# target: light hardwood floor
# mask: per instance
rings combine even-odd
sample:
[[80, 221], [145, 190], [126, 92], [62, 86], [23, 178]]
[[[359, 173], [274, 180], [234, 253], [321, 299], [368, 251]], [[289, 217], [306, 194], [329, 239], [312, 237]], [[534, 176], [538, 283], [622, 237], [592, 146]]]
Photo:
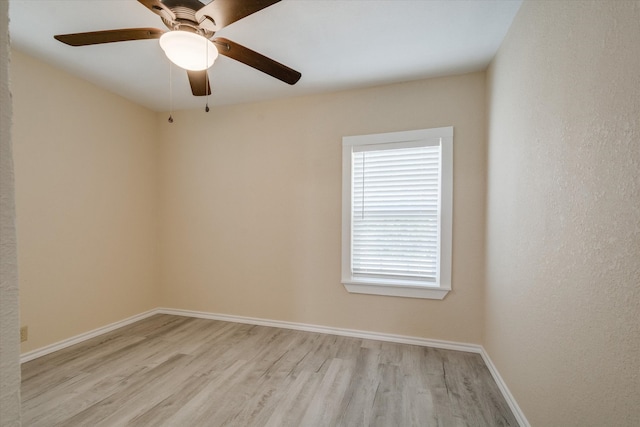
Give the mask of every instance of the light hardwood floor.
[[480, 356], [476, 354], [323, 334], [168, 315], [156, 315], [112, 332], [26, 363], [22, 367], [23, 426], [421, 426], [518, 426], [516, 421]]

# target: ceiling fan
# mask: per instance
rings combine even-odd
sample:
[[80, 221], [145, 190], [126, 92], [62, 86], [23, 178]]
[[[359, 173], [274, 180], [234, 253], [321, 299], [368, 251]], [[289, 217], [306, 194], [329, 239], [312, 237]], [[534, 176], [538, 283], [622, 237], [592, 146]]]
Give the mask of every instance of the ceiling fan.
[[301, 78], [301, 73], [261, 54], [223, 37], [214, 37], [215, 32], [239, 20], [274, 4], [281, 0], [214, 0], [206, 5], [197, 0], [139, 0], [137, 1], [159, 16], [169, 31], [153, 28], [142, 28], [120, 29], [59, 35], [53, 36], [56, 40], [71, 46], [82, 46], [135, 40], [160, 39], [160, 45], [169, 59], [174, 63], [187, 71], [193, 95], [202, 96], [211, 94], [207, 70], [213, 63], [218, 53], [243, 63], [284, 82], [293, 85]]

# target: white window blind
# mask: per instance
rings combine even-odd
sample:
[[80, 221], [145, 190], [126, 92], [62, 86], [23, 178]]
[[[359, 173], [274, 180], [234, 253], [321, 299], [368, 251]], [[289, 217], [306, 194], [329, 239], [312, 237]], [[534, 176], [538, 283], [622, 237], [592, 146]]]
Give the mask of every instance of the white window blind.
[[348, 292], [417, 298], [443, 299], [451, 289], [453, 181], [453, 127], [436, 128], [343, 137], [342, 218], [342, 257], [341, 280]]
[[365, 275], [371, 277], [407, 278], [435, 282], [438, 272], [440, 176], [440, 144], [416, 147], [379, 149], [375, 146], [363, 146], [354, 148], [352, 170], [352, 272], [354, 276]]

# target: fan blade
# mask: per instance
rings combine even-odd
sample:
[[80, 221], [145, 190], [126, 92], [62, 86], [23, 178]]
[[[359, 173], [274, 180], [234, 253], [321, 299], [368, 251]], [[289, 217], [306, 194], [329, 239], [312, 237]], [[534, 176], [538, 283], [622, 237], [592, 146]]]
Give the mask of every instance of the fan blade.
[[133, 29], [122, 29], [70, 34], [60, 35], [55, 35], [54, 39], [71, 46], [82, 46], [99, 44], [125, 41], [149, 39], [158, 39], [165, 32], [161, 30], [153, 28], [135, 28]]
[[213, 40], [220, 54], [241, 62], [284, 82], [293, 85], [301, 79], [301, 73], [286, 66], [261, 54], [229, 40], [225, 38], [220, 37]]
[[209, 85], [207, 71], [191, 71], [187, 70], [187, 72], [192, 92], [194, 96], [205, 96], [211, 94], [211, 90]]
[[196, 12], [196, 18], [202, 28], [215, 32], [243, 18], [259, 11], [280, 1], [281, 0], [214, 0], [197, 11]]
[[138, 0], [139, 2], [153, 12], [161, 17], [166, 19], [170, 21], [173, 21], [177, 18], [173, 11], [159, 0]]

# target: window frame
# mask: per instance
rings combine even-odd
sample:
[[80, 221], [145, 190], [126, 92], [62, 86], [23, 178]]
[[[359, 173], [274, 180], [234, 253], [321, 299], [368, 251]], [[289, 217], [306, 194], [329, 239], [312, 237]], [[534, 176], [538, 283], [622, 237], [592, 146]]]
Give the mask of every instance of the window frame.
[[[442, 300], [451, 289], [453, 185], [453, 126], [436, 128], [343, 137], [342, 170], [342, 256], [341, 281], [348, 292], [353, 293], [432, 299]], [[400, 148], [407, 145], [432, 145], [438, 140], [441, 148], [440, 161], [440, 192], [439, 245], [438, 274], [435, 282], [405, 279], [353, 276], [351, 266], [352, 219], [353, 151], [362, 151], [363, 147], [369, 146], [382, 148], [396, 145]]]

